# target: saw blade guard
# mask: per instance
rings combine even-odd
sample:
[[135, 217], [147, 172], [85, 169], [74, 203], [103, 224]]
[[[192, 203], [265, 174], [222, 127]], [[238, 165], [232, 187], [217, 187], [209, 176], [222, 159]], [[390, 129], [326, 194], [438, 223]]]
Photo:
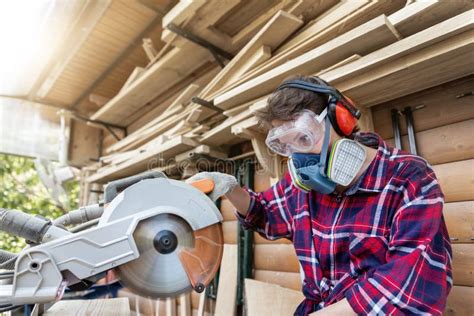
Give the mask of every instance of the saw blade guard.
[[194, 290], [199, 293], [203, 292], [206, 287], [207, 287], [214, 277], [219, 267], [222, 258], [223, 250], [223, 237], [221, 224], [215, 224], [199, 230], [194, 231], [194, 248], [182, 248], [178, 256]]

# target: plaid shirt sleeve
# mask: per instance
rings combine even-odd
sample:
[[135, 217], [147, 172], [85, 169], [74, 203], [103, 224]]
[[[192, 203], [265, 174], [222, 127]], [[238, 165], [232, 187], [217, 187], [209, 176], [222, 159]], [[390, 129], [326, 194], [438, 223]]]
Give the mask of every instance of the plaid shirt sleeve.
[[278, 182], [266, 191], [257, 193], [247, 188], [244, 189], [250, 194], [250, 205], [247, 215], [243, 216], [234, 209], [237, 218], [245, 229], [251, 229], [256, 231], [263, 237], [270, 240], [285, 238], [292, 239], [293, 232], [292, 223], [292, 215], [288, 207], [288, 199], [292, 192], [291, 178], [287, 172], [284, 177]]
[[386, 263], [369, 272], [345, 293], [349, 303], [357, 314], [384, 315], [428, 314], [441, 315], [444, 310], [447, 296], [452, 285], [451, 264], [451, 249], [448, 235], [442, 214], [444, 198], [432, 169], [425, 165], [424, 168], [412, 168], [399, 177], [402, 184], [399, 191], [401, 201], [396, 208], [391, 226], [388, 252], [386, 256]]

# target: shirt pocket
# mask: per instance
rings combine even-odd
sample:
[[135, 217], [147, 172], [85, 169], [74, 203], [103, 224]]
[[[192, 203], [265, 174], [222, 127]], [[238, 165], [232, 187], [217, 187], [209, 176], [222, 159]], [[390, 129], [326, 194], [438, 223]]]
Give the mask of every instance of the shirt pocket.
[[351, 275], [356, 276], [364, 272], [368, 272], [377, 267], [386, 263], [386, 254], [388, 250], [388, 240], [383, 236], [375, 236], [359, 233], [351, 233], [349, 236], [349, 247], [350, 263]]

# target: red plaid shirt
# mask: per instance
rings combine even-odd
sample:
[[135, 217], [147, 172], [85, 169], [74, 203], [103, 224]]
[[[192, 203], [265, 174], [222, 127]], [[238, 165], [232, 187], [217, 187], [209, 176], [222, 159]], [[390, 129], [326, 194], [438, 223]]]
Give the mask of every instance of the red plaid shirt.
[[442, 213], [444, 199], [437, 180], [429, 164], [421, 158], [390, 147], [376, 134], [362, 132], [357, 139], [362, 143], [378, 149], [376, 157], [356, 183], [340, 196], [333, 194], [325, 195], [314, 192], [306, 193], [293, 186], [289, 174], [264, 193], [255, 193], [250, 190], [251, 204], [246, 218], [237, 213], [239, 220], [245, 228], [255, 230], [267, 239], [287, 238], [292, 241], [301, 267], [305, 299], [298, 307], [294, 315], [305, 315], [345, 298], [356, 313], [376, 315], [381, 314], [401, 315], [408, 314], [441, 314], [445, 307], [446, 299], [452, 284], [450, 241]]

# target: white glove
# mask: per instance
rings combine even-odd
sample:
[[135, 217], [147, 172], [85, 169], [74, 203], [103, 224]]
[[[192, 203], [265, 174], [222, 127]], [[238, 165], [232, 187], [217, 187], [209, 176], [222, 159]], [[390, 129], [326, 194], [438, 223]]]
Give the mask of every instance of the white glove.
[[234, 188], [238, 186], [238, 182], [234, 176], [228, 174], [217, 172], [201, 172], [189, 178], [185, 181], [187, 183], [194, 182], [198, 180], [207, 179], [211, 179], [214, 183], [214, 190], [207, 195], [214, 201], [215, 201], [220, 197], [226, 194], [231, 192]]

